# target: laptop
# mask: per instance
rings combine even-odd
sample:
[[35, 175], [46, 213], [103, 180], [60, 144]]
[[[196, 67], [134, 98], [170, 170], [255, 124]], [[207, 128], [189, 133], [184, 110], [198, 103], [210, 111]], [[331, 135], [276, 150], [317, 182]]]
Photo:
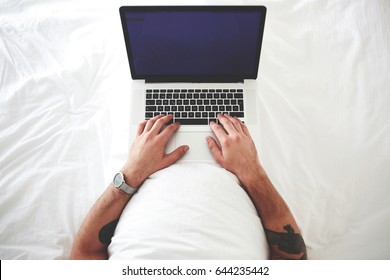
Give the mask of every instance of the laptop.
[[173, 122], [180, 122], [181, 126], [167, 145], [166, 154], [185, 143], [191, 148], [181, 160], [189, 162], [214, 162], [205, 139], [209, 134], [217, 140], [209, 125], [210, 121], [217, 121], [217, 114], [226, 113], [237, 117], [247, 125], [255, 142], [259, 131], [257, 105], [258, 92], [257, 79], [266, 12], [265, 6], [124, 6], [119, 9], [132, 80], [131, 92], [130, 129], [130, 139], [134, 139], [137, 125], [142, 121], [160, 114], [173, 114]]

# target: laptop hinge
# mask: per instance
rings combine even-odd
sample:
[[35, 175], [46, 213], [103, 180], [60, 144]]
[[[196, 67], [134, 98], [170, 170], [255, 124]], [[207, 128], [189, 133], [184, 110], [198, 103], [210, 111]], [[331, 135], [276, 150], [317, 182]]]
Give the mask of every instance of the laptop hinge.
[[173, 80], [168, 79], [152, 78], [147, 78], [149, 79], [145, 79], [145, 83], [244, 83], [244, 79], [240, 78], [212, 79], [199, 78], [197, 79], [171, 79]]

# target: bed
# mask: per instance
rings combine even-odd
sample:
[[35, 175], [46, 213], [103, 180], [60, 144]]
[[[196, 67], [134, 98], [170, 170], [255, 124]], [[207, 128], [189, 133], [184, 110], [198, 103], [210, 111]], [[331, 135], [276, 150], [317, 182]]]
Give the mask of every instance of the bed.
[[[302, 231], [310, 259], [390, 259], [390, 2], [386, 0], [294, 1], [259, 1], [196, 1], [196, 4], [262, 4], [268, 8], [258, 81], [260, 90], [258, 108], [261, 121], [260, 140], [257, 144], [261, 162], [276, 187], [290, 207]], [[67, 259], [76, 233], [87, 212], [109, 183], [126, 158], [129, 142], [128, 132], [131, 80], [118, 10], [124, 4], [158, 4], [158, 1], [89, 1], [5, 0], [0, 3], [0, 259]], [[188, 1], [164, 1], [164, 4], [195, 4]]]

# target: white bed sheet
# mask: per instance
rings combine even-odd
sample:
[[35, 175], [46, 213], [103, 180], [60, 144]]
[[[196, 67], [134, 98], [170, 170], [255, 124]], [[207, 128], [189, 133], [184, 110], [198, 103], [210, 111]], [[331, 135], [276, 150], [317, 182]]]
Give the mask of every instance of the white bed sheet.
[[276, 187], [288, 203], [300, 226], [307, 245], [310, 259], [390, 259], [390, 30], [390, 0], [292, 1], [93, 1], [5, 0], [0, 3], [0, 259], [67, 259], [73, 239], [88, 210], [110, 181], [112, 176], [125, 160], [128, 146], [129, 87], [131, 82], [118, 11], [119, 5], [136, 3], [151, 4], [265, 4], [268, 9], [259, 73], [260, 100], [259, 107], [261, 141], [257, 143], [261, 161]]

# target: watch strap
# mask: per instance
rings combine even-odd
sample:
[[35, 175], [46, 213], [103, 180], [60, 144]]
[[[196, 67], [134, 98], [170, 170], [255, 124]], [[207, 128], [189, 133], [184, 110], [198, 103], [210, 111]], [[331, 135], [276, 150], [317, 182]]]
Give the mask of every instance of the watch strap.
[[127, 184], [123, 181], [121, 185], [117, 188], [124, 192], [130, 195], [134, 195], [138, 190], [138, 189], [132, 187]]

